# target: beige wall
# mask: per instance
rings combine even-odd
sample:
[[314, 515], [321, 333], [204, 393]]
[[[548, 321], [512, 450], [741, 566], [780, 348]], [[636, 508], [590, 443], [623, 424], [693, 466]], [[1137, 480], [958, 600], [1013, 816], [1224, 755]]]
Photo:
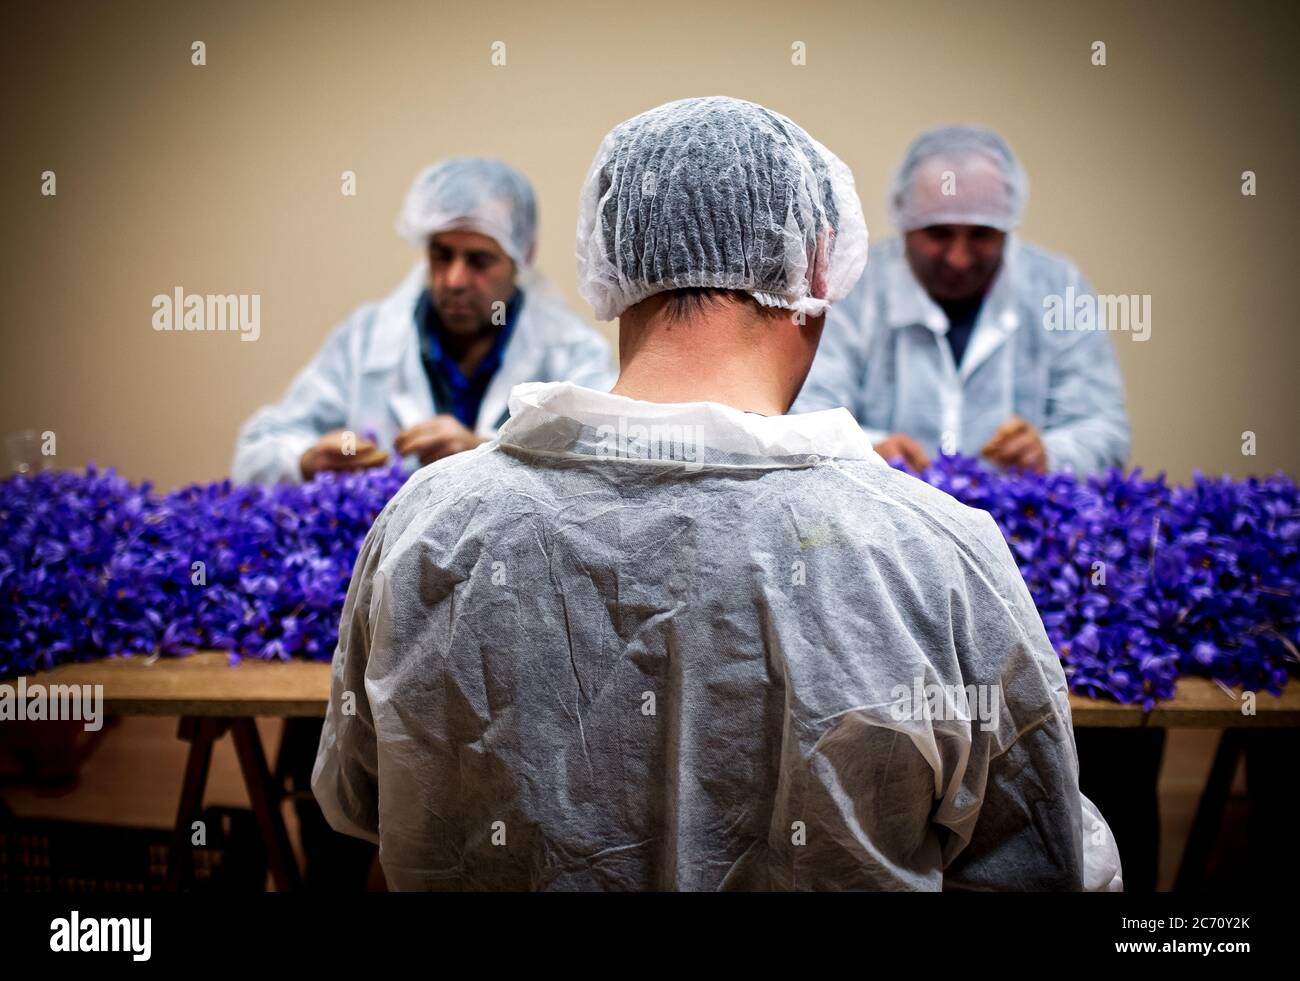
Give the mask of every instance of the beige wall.
[[[873, 236], [886, 236], [885, 183], [908, 140], [922, 127], [945, 121], [981, 121], [1001, 130], [1021, 155], [1033, 184], [1024, 236], [1075, 258], [1100, 292], [1152, 294], [1153, 331], [1145, 345], [1115, 337], [1130, 397], [1134, 463], [1184, 480], [1194, 468], [1237, 474], [1300, 469], [1295, 375], [1300, 353], [1292, 294], [1297, 273], [1296, 5], [1284, 16], [1262, 5], [985, 3], [605, 3], [47, 4], [5, 5], [0, 41], [4, 127], [0, 433], [30, 427], [57, 432], [61, 467], [94, 460], [163, 486], [223, 476], [241, 419], [278, 394], [331, 328], [359, 302], [386, 293], [416, 257], [392, 232], [393, 217], [411, 176], [438, 156], [472, 152], [505, 156], [533, 178], [541, 201], [541, 266], [575, 303], [573, 240], [577, 191], [598, 140], [616, 121], [671, 98], [720, 93], [752, 99], [789, 114], [852, 166]], [[196, 293], [261, 293], [263, 335], [253, 344], [230, 334], [162, 334], [150, 329], [151, 297], [179, 286]], [[1242, 197], [1239, 174], [1257, 171], [1259, 196]], [[359, 195], [340, 195], [341, 171], [358, 173]], [[40, 196], [41, 171], [57, 172], [57, 197]], [[207, 43], [207, 67], [190, 66], [191, 41]], [[1109, 65], [1090, 66], [1092, 41], [1106, 41]], [[507, 66], [490, 65], [490, 43], [506, 41]], [[1257, 433], [1258, 456], [1241, 456], [1242, 431]], [[807, 66], [791, 66], [792, 42], [807, 43]]]

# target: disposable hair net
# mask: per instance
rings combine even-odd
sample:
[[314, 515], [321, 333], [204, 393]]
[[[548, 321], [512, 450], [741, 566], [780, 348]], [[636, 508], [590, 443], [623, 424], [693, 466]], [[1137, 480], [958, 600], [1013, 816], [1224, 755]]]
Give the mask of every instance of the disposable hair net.
[[891, 221], [902, 232], [939, 224], [983, 225], [1010, 232], [1021, 223], [1028, 192], [1028, 178], [1011, 148], [1000, 136], [987, 128], [967, 125], [949, 125], [931, 129], [921, 134], [909, 147], [896, 174], [890, 196]]
[[762, 304], [817, 315], [847, 294], [865, 267], [868, 235], [849, 168], [790, 119], [756, 104], [725, 96], [679, 100], [647, 111], [615, 127], [599, 146], [580, 196], [577, 242], [578, 286], [600, 320], [611, 320], [644, 298], [663, 291], [686, 288], [713, 288], [745, 291]]
[[480, 157], [462, 157], [444, 160], [425, 169], [416, 178], [407, 194], [396, 223], [398, 233], [413, 244], [423, 247], [431, 236], [450, 230], [473, 231], [493, 238], [521, 270], [530, 267], [533, 258], [537, 224], [536, 203], [531, 185], [521, 173], [500, 160]]

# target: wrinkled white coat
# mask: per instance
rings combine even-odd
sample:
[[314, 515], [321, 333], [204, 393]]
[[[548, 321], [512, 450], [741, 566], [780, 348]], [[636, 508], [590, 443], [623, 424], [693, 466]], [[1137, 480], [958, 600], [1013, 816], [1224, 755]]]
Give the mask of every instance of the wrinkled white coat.
[[[395, 889], [1119, 889], [1121, 865], [1109, 827], [1080, 791], [1065, 675], [1004, 541], [992, 518], [883, 463], [845, 410], [766, 418], [711, 403], [654, 405], [563, 383], [517, 387], [499, 440], [421, 469], [382, 512], [361, 547], [342, 616], [331, 697], [313, 777], [314, 793], [333, 828], [377, 842], [388, 883]], [[916, 686], [942, 685], [955, 694], [912, 704]], [[962, 711], [956, 690], [983, 692]]]

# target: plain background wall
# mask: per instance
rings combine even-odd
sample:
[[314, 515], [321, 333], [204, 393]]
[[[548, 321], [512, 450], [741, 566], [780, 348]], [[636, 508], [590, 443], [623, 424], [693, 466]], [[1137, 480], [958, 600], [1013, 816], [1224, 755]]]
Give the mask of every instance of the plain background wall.
[[[1100, 292], [1152, 295], [1152, 338], [1144, 344], [1113, 334], [1128, 389], [1135, 464], [1185, 480], [1194, 468], [1236, 475], [1300, 469], [1295, 373], [1300, 360], [1292, 293], [1297, 273], [1297, 5], [1003, 2], [498, 3], [6, 3], [0, 33], [0, 98], [4, 111], [0, 430], [55, 430], [61, 468], [95, 461], [166, 486], [225, 475], [239, 423], [260, 404], [276, 398], [333, 327], [359, 303], [388, 292], [418, 257], [391, 229], [410, 178], [432, 159], [463, 153], [501, 155], [533, 179], [541, 206], [540, 267], [588, 318], [573, 281], [577, 191], [599, 140], [612, 125], [643, 109], [684, 96], [728, 93], [788, 113], [853, 168], [873, 238], [887, 236], [886, 184], [905, 146], [921, 128], [945, 121], [980, 121], [1000, 130], [1020, 154], [1032, 181], [1024, 237], [1074, 258]], [[263, 334], [254, 344], [230, 334], [155, 333], [150, 299], [179, 286], [192, 293], [261, 293]], [[1258, 196], [1241, 195], [1241, 171], [1258, 174]], [[358, 196], [340, 194], [342, 171], [357, 172]], [[40, 195], [43, 170], [57, 173], [57, 197]], [[1108, 65], [1091, 66], [1091, 44], [1106, 42]], [[190, 64], [194, 40], [207, 43], [207, 66]], [[1257, 433], [1257, 456], [1241, 455], [1244, 430]], [[505, 41], [507, 65], [491, 65], [492, 42]], [[806, 43], [807, 65], [791, 65], [793, 42]]]

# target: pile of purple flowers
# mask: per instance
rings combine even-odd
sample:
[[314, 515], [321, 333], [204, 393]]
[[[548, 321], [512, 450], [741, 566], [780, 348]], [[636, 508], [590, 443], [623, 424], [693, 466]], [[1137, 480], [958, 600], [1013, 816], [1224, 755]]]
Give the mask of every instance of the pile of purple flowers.
[[50, 472], [0, 482], [0, 677], [23, 674], [57, 664], [123, 654], [174, 655], [201, 649], [230, 650], [236, 657], [328, 659], [333, 653], [343, 601], [361, 542], [377, 514], [406, 479], [400, 469], [325, 476], [302, 486], [194, 485], [158, 496], [148, 483], [135, 486], [111, 470], [102, 472], [91, 466], [86, 473]]
[[[324, 475], [303, 486], [194, 485], [163, 495], [92, 466], [86, 473], [54, 472], [0, 481], [0, 678], [24, 674], [56, 664], [122, 654], [179, 655], [197, 649], [228, 649], [234, 657], [329, 659], [334, 649], [341, 610], [358, 549], [372, 521], [406, 478], [399, 468], [348, 475]], [[1199, 477], [1187, 488], [1116, 471], [1082, 481], [1068, 475], [998, 477], [967, 458], [943, 457], [921, 477], [971, 506], [990, 511], [1001, 527], [1076, 693], [1146, 704], [1171, 696], [1179, 675], [1201, 675], [1249, 690], [1280, 691], [1300, 659], [1300, 492], [1285, 475], [1237, 481]]]
[[1024, 578], [1075, 693], [1150, 706], [1154, 700], [1172, 697], [1177, 677], [1194, 674], [1252, 691], [1279, 693], [1300, 661], [1300, 493], [1294, 480], [1283, 475], [1239, 481], [1197, 475], [1190, 487], [1168, 487], [1162, 476], [1145, 480], [1139, 470], [1126, 475], [1117, 470], [1082, 480], [1067, 474], [997, 476], [969, 459], [946, 457], [920, 476], [970, 506], [989, 511], [999, 525]]

